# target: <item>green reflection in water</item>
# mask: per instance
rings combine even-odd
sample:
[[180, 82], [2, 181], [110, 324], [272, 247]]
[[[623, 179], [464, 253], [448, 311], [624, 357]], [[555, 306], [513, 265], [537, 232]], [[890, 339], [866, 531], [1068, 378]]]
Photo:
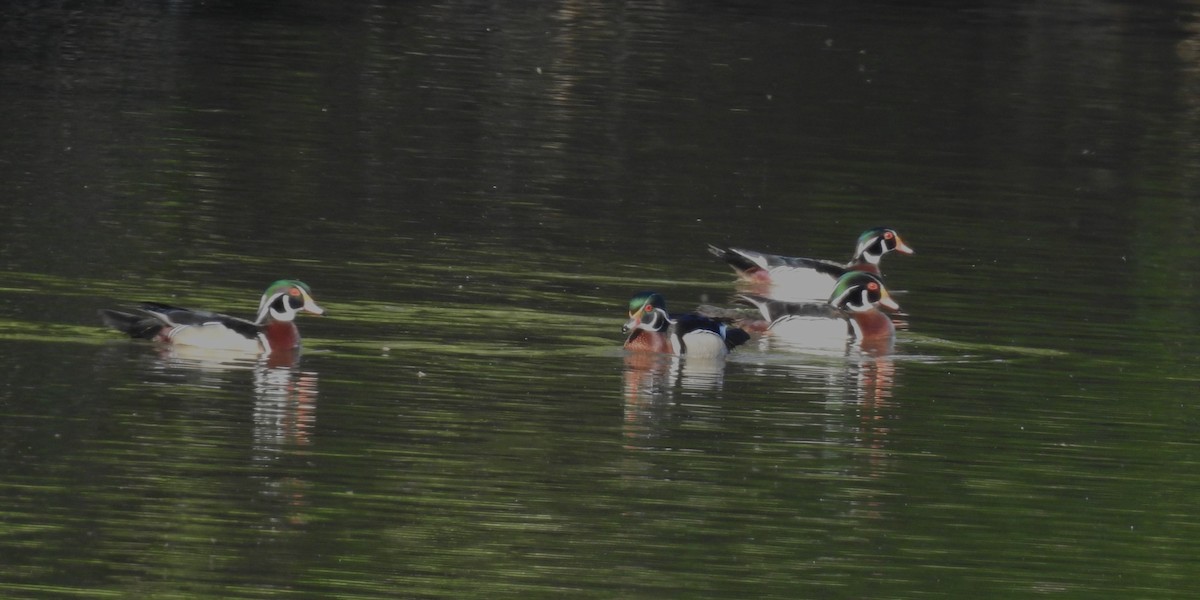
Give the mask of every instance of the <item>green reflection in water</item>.
[[[572, 298], [572, 305], [553, 301], [547, 292], [511, 293], [513, 305], [499, 307], [492, 304], [469, 304], [458, 302], [424, 302], [390, 303], [370, 300], [342, 302], [317, 299], [328, 310], [328, 317], [300, 319], [307, 349], [353, 354], [416, 351], [463, 355], [541, 355], [564, 352], [592, 354], [619, 346], [618, 328], [622, 318], [618, 307], [608, 316], [583, 315], [553, 310], [565, 306], [582, 307], [595, 314], [597, 305], [607, 312], [609, 300]], [[139, 280], [135, 285], [127, 282], [83, 280], [28, 273], [7, 273], [6, 278], [25, 284], [10, 292], [61, 298], [99, 298], [167, 299], [169, 303], [238, 315], [235, 311], [212, 308], [231, 305], [231, 298], [244, 297], [242, 317], [250, 317], [259, 296], [223, 286], [194, 285], [181, 289], [178, 281], [165, 279]], [[0, 339], [32, 341], [94, 343], [114, 340], [115, 333], [105, 328], [57, 323], [41, 323], [0, 319]], [[1061, 356], [1061, 351], [1000, 344], [949, 340], [905, 331], [899, 335], [914, 350], [932, 350], [942, 353], [1031, 356]], [[597, 281], [597, 277], [543, 272], [531, 277], [532, 281], [578, 280]], [[344, 335], [338, 338], [312, 336], [310, 329], [329, 329], [332, 322]], [[676, 288], [702, 284], [698, 282], [660, 279], [648, 282]], [[117, 300], [100, 307], [134, 305], [137, 301]], [[625, 279], [611, 278], [612, 283], [626, 283]]]
[[68, 325], [53, 323], [36, 323], [7, 320], [0, 320], [0, 339], [16, 341], [47, 342], [58, 342], [71, 341], [81, 343], [98, 343], [111, 339], [111, 335], [102, 335], [107, 332], [98, 328], [79, 325]]

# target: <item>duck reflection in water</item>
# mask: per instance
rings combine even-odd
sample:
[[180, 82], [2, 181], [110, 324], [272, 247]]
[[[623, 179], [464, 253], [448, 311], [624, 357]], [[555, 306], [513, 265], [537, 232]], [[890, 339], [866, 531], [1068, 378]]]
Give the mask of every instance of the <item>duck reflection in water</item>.
[[637, 452], [626, 457], [628, 473], [653, 474], [659, 467], [655, 460], [635, 457], [645, 452], [689, 449], [690, 432], [703, 430], [731, 438], [748, 434], [729, 416], [752, 412], [765, 426], [754, 431], [755, 446], [766, 444], [768, 452], [799, 452], [813, 461], [814, 469], [839, 473], [854, 485], [832, 486], [840, 492], [828, 500], [855, 518], [877, 519], [886, 509], [887, 496], [867, 481], [884, 479], [895, 470], [888, 438], [898, 416], [893, 399], [897, 365], [891, 355], [873, 356], [859, 351], [840, 356], [772, 352], [741, 354], [735, 364], [743, 375], [757, 373], [767, 380], [785, 377], [788, 383], [769, 384], [786, 391], [787, 395], [751, 396], [725, 402], [731, 395], [726, 384], [724, 362], [686, 360], [676, 356], [647, 353], [627, 353], [624, 357], [623, 386], [623, 433], [625, 450]]
[[263, 485], [262, 494], [279, 502], [279, 509], [286, 512], [286, 521], [295, 525], [307, 522], [306, 509], [308, 505], [306, 494], [309, 485], [306, 480], [291, 474], [290, 463], [307, 457], [316, 423], [316, 415], [318, 392], [318, 374], [314, 371], [300, 370], [298, 361], [289, 366], [279, 365], [268, 362], [260, 363], [254, 372], [253, 463], [265, 471], [260, 477]]
[[804, 422], [787, 423], [786, 431], [795, 432], [800, 437], [788, 441], [801, 447], [811, 448], [814, 460], [831, 465], [853, 484], [838, 488], [841, 492], [828, 500], [841, 508], [845, 515], [859, 519], [877, 519], [887, 512], [887, 506], [892, 497], [877, 482], [894, 473], [896, 461], [888, 441], [899, 414], [893, 396], [896, 383], [896, 365], [893, 356], [871, 356], [860, 353], [843, 358], [818, 359], [810, 355], [801, 362], [772, 363], [768, 368], [774, 371], [782, 369], [799, 389], [816, 404], [815, 410], [798, 412], [790, 407], [785, 414], [803, 416]]
[[158, 370], [180, 374], [201, 385], [233, 389], [245, 384], [236, 374], [248, 372], [252, 373], [254, 461], [269, 462], [291, 450], [308, 446], [315, 423], [315, 414], [318, 391], [318, 373], [300, 369], [300, 351], [275, 352], [252, 360], [241, 355], [183, 346], [169, 346], [158, 349]]
[[706, 400], [724, 387], [725, 361], [720, 359], [685, 359], [676, 355], [642, 352], [627, 352], [624, 357], [623, 383], [625, 434], [631, 447], [643, 447], [646, 440], [656, 437], [665, 423], [672, 421], [684, 411], [681, 405], [690, 396]]
[[250, 460], [256, 471], [252, 478], [261, 484], [260, 493], [275, 506], [272, 523], [303, 524], [306, 520], [308, 482], [294, 475], [293, 463], [307, 456], [316, 423], [319, 376], [316, 371], [301, 369], [301, 354], [299, 348], [273, 352], [268, 355], [249, 357], [242, 353], [183, 345], [158, 345], [150, 371], [200, 387], [227, 390], [245, 389], [248, 382], [252, 391], [251, 447]]
[[650, 353], [627, 353], [624, 357], [624, 389], [626, 398], [636, 403], [641, 403], [656, 398], [669, 397], [679, 392], [720, 390], [724, 382], [724, 362], [719, 360], [707, 360], [697, 359], [685, 360], [678, 356]]

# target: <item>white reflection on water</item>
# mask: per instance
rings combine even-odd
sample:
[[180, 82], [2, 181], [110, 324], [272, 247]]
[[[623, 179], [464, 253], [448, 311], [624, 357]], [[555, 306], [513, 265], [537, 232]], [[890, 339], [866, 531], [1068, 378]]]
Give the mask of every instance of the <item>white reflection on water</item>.
[[672, 355], [643, 352], [627, 352], [624, 358], [623, 383], [625, 434], [631, 444], [635, 438], [653, 437], [656, 428], [652, 423], [662, 420], [684, 396], [704, 397], [724, 387], [725, 360], [721, 358], [713, 359], [691, 359]]
[[300, 352], [276, 352], [264, 357], [254, 357], [240, 353], [183, 346], [165, 346], [159, 348], [152, 369], [176, 380], [181, 378], [191, 384], [203, 387], [235, 389], [239, 382], [236, 373], [251, 373], [253, 396], [253, 448], [255, 461], [269, 461], [293, 448], [308, 446], [315, 426], [319, 373], [299, 368]]
[[277, 504], [271, 520], [297, 524], [305, 522], [304, 510], [307, 506], [306, 493], [310, 483], [292, 473], [288, 459], [303, 455], [311, 444], [316, 422], [319, 376], [316, 371], [300, 369], [300, 352], [276, 352], [266, 356], [250, 356], [240, 353], [182, 346], [157, 347], [151, 369], [175, 382], [182, 381], [199, 388], [234, 390], [244, 388], [244, 374], [251, 374], [252, 406], [252, 426], [250, 462], [261, 470], [251, 477], [260, 483], [260, 494]]
[[310, 445], [312, 432], [315, 425], [318, 390], [318, 374], [311, 371], [303, 371], [295, 367], [272, 366], [261, 364], [254, 369], [254, 410], [253, 415], [255, 460], [269, 460], [271, 456], [286, 452], [288, 448], [304, 447]]
[[[796, 395], [810, 399], [823, 409], [824, 421], [823, 428], [828, 435], [826, 441], [837, 443], [873, 440], [872, 445], [879, 447], [879, 440], [887, 434], [886, 419], [892, 407], [896, 374], [896, 361], [891, 355], [873, 356], [863, 353], [851, 353], [848, 357], [778, 354], [749, 355], [747, 362], [755, 366], [756, 375], [783, 375], [791, 382], [790, 389]], [[796, 401], [789, 397], [788, 402]]]
[[[312, 442], [312, 435], [315, 428], [318, 391], [318, 376], [316, 372], [299, 370], [298, 366], [277, 366], [261, 363], [254, 370], [253, 442], [253, 461], [260, 466], [266, 467], [291, 455], [303, 455]], [[304, 512], [307, 505], [306, 492], [309, 487], [309, 482], [283, 469], [273, 475], [269, 472], [260, 476], [263, 486], [261, 493], [279, 502], [279, 509], [285, 513], [285, 520], [293, 525], [307, 522]]]

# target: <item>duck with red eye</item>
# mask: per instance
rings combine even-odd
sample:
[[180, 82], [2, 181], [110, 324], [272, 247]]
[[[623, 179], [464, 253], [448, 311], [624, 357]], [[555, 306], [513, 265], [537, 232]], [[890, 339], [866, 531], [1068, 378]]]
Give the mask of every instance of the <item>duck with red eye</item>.
[[877, 277], [863, 272], [850, 272], [840, 278], [827, 303], [788, 303], [753, 295], [740, 296], [756, 308], [768, 324], [766, 328], [773, 344], [795, 350], [830, 348], [843, 349], [850, 345], [871, 352], [891, 352], [896, 328], [889, 316], [880, 311], [880, 306], [897, 312], [900, 308]]
[[252, 321], [213, 312], [186, 309], [156, 302], [147, 302], [140, 305], [135, 313], [104, 309], [100, 311], [101, 317], [106, 324], [135, 338], [152, 340], [161, 343], [213, 350], [268, 354], [277, 351], [292, 350], [300, 346], [301, 338], [294, 321], [300, 311], [321, 316], [325, 311], [313, 300], [309, 286], [297, 280], [280, 280], [271, 284], [261, 297], [256, 319]]
[[626, 350], [663, 353], [700, 358], [717, 358], [726, 356], [732, 349], [748, 340], [749, 336], [746, 332], [716, 320], [694, 313], [672, 315], [667, 311], [664, 297], [657, 292], [647, 291], [634, 294], [629, 304], [629, 319], [622, 329], [627, 336], [624, 346]]
[[710, 252], [722, 259], [734, 269], [740, 279], [762, 294], [774, 299], [793, 302], [822, 301], [829, 297], [839, 278], [849, 272], [859, 271], [882, 277], [879, 266], [883, 256], [893, 251], [905, 254], [914, 254], [913, 249], [904, 243], [899, 234], [892, 228], [876, 227], [860, 234], [852, 259], [844, 264], [829, 260], [775, 255], [737, 248], [725, 248], [709, 245]]

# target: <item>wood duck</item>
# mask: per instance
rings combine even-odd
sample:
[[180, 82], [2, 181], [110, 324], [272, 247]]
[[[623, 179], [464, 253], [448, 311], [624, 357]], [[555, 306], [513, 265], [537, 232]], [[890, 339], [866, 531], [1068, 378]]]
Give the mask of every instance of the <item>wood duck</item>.
[[664, 297], [657, 292], [645, 291], [634, 294], [629, 304], [629, 319], [622, 331], [628, 335], [623, 347], [628, 350], [663, 353], [700, 358], [713, 358], [724, 357], [734, 348], [748, 341], [750, 336], [745, 331], [695, 313], [689, 313], [672, 315], [667, 311]]
[[880, 306], [899, 311], [899, 306], [891, 297], [879, 278], [866, 272], [850, 271], [838, 279], [830, 299], [823, 303], [806, 302], [802, 303], [781, 301], [754, 294], [743, 294], [738, 297], [753, 306], [758, 313], [747, 316], [743, 310], [701, 307], [700, 312], [714, 318], [732, 322], [742, 328], [767, 332], [771, 342], [788, 349], [845, 349], [849, 342], [869, 351], [890, 351], [896, 328], [889, 317], [879, 310]]
[[155, 302], [142, 303], [135, 314], [105, 309], [99, 312], [104, 323], [134, 338], [197, 348], [258, 353], [292, 350], [300, 346], [301, 338], [294, 320], [300, 311], [322, 316], [325, 311], [313, 301], [310, 288], [302, 282], [293, 280], [279, 280], [270, 285], [261, 298], [255, 322], [212, 312], [190, 310]]
[[756, 307], [769, 324], [767, 328], [774, 343], [788, 349], [845, 348], [848, 343], [870, 351], [890, 351], [896, 328], [891, 319], [879, 310], [880, 306], [896, 311], [900, 309], [878, 277], [865, 272], [851, 271], [838, 279], [833, 292], [826, 303], [800, 303], [784, 302], [754, 295], [743, 295], [744, 299]]
[[882, 277], [878, 265], [885, 254], [895, 251], [905, 254], [914, 254], [913, 249], [905, 244], [893, 228], [877, 227], [866, 231], [860, 236], [852, 258], [848, 263], [842, 264], [827, 260], [774, 255], [736, 248], [725, 248], [709, 245], [710, 252], [727, 262], [743, 281], [747, 282], [755, 291], [774, 299], [793, 302], [822, 301], [829, 297], [838, 279], [848, 272], [859, 271]]

